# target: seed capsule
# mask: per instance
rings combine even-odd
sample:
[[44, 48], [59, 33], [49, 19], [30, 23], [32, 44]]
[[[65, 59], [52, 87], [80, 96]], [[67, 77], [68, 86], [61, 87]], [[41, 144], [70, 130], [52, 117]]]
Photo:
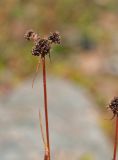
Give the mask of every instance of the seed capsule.
[[50, 39], [51, 43], [60, 44], [61, 42], [59, 32], [54, 32], [53, 34], [52, 32], [48, 38], [49, 41]]
[[118, 116], [118, 97], [114, 97], [114, 98], [109, 105], [109, 107], [112, 111], [114, 115], [113, 118], [116, 116]]
[[39, 39], [36, 43], [33, 49], [32, 50], [32, 55], [36, 56], [40, 56], [40, 54], [42, 58], [43, 57], [49, 53], [50, 53], [51, 46], [50, 42], [46, 39]]

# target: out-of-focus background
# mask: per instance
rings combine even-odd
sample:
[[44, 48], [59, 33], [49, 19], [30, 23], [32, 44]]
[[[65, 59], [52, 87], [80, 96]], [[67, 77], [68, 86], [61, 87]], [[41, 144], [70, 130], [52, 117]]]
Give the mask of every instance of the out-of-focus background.
[[41, 109], [43, 115], [43, 94], [41, 70], [41, 65], [39, 71], [39, 75], [34, 85], [34, 89], [30, 88], [35, 71], [38, 58], [31, 55], [32, 43], [28, 42], [24, 39], [24, 34], [27, 29], [32, 29], [42, 37], [50, 34], [50, 32], [59, 31], [61, 36], [61, 46], [55, 45], [51, 52], [52, 64], [47, 56], [47, 71], [49, 110], [50, 131], [52, 159], [89, 160], [112, 160], [112, 149], [114, 134], [114, 125], [115, 121], [109, 119], [113, 116], [106, 108], [113, 97], [118, 95], [118, 22], [118, 0], [30, 0], [0, 0], [0, 86], [0, 160], [19, 160], [23, 159], [30, 160], [34, 160], [43, 159], [43, 145], [40, 133], [38, 115], [38, 109]]

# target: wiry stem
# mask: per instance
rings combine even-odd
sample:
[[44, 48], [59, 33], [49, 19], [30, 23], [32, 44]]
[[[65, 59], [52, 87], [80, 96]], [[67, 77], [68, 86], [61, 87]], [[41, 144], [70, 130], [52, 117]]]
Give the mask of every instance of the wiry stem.
[[116, 159], [117, 145], [118, 135], [118, 114], [116, 117], [116, 125], [115, 138], [114, 147], [113, 160], [117, 160]]
[[46, 70], [45, 61], [45, 57], [40, 58], [42, 59], [43, 74], [43, 80], [44, 94], [44, 102], [45, 116], [46, 130], [46, 134], [47, 144], [48, 154], [47, 152], [48, 156], [48, 160], [50, 160], [50, 148], [49, 135], [49, 131], [48, 120], [48, 116], [47, 101], [47, 95], [46, 80]]
[[47, 146], [45, 138], [43, 126], [41, 112], [39, 108], [39, 121], [41, 132], [41, 134], [44, 146], [45, 150], [46, 153], [47, 150]]
[[39, 59], [37, 66], [36, 65], [36, 70], [32, 83], [32, 87], [33, 89], [35, 79], [37, 75], [39, 69], [40, 61]]

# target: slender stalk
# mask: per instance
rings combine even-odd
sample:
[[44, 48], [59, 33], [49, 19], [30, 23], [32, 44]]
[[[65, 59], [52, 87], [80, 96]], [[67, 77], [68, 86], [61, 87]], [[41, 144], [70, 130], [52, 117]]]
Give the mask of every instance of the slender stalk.
[[118, 134], [118, 114], [116, 117], [116, 125], [115, 138], [114, 147], [113, 160], [116, 160], [117, 147]]
[[45, 136], [43, 128], [42, 118], [40, 108], [39, 110], [39, 121], [41, 132], [42, 140], [44, 145], [45, 151], [46, 153], [47, 148], [46, 139], [45, 141]]
[[43, 74], [43, 81], [44, 95], [44, 102], [45, 116], [46, 131], [47, 148], [48, 150], [48, 159], [50, 160], [50, 149], [49, 134], [49, 129], [48, 120], [48, 116], [47, 101], [47, 94], [46, 79], [46, 70], [45, 61], [45, 57], [43, 57], [42, 60]]
[[35, 79], [37, 75], [39, 69], [40, 61], [39, 59], [37, 66], [36, 65], [36, 70], [32, 83], [32, 87], [33, 89]]

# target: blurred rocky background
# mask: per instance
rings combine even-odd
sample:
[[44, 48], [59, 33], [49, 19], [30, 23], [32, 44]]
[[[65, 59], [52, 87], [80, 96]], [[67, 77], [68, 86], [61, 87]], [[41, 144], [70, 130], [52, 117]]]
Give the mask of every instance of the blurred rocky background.
[[[47, 56], [47, 71], [49, 76], [51, 75], [54, 83], [53, 85], [49, 77], [49, 83], [49, 84], [53, 89], [48, 91], [49, 97], [49, 107], [51, 118], [50, 122], [52, 126], [51, 133], [52, 135], [53, 147], [56, 146], [56, 150], [52, 149], [53, 154], [57, 153], [57, 157], [65, 159], [69, 158], [74, 159], [91, 160], [104, 159], [104, 156], [108, 155], [110, 147], [112, 147], [114, 132], [114, 120], [110, 121], [112, 114], [105, 109], [109, 102], [113, 97], [118, 95], [118, 44], [118, 1], [116, 0], [44, 0], [0, 0], [0, 75], [0, 136], [0, 145], [2, 156], [1, 160], [10, 160], [10, 155], [12, 160], [25, 159], [37, 160], [40, 155], [40, 145], [41, 141], [34, 131], [34, 125], [37, 125], [38, 130], [38, 118], [35, 122], [35, 118], [37, 115], [37, 107], [41, 104], [33, 97], [31, 107], [29, 101], [33, 96], [32, 91], [37, 98], [39, 96], [33, 92], [37, 90], [40, 92], [39, 99], [42, 95], [42, 90], [40, 89], [42, 82], [40, 81], [35, 84], [33, 91], [30, 86], [34, 75], [38, 58], [31, 55], [32, 42], [27, 42], [24, 38], [24, 34], [27, 29], [32, 29], [40, 34], [42, 37], [56, 30], [60, 32], [62, 38], [62, 42], [61, 46], [54, 46], [51, 52], [52, 64]], [[79, 136], [79, 126], [83, 125], [86, 128], [90, 124], [83, 122], [85, 117], [87, 122], [93, 123], [91, 119], [94, 112], [95, 125], [92, 129], [88, 127], [89, 132], [88, 139], [86, 134], [84, 142], [81, 133]], [[90, 130], [98, 136], [90, 143], [88, 140], [91, 134]], [[98, 157], [95, 151], [91, 152], [94, 142], [98, 147]], [[63, 132], [58, 141], [58, 133], [53, 128], [56, 124], [56, 130], [60, 129]], [[106, 153], [99, 150], [102, 145], [105, 146], [111, 146], [106, 149]], [[88, 107], [91, 111], [90, 116], [85, 112], [84, 107]], [[69, 129], [67, 126], [69, 119], [72, 123]], [[17, 147], [21, 138], [23, 146]], [[66, 87], [70, 90], [64, 94]], [[58, 107], [59, 111], [50, 108]], [[61, 103], [60, 99], [63, 94], [63, 99]], [[75, 106], [73, 113], [71, 107]], [[70, 103], [72, 103], [68, 110], [67, 108]], [[35, 113], [32, 118], [32, 112], [36, 112]], [[83, 94], [84, 89], [87, 94]], [[88, 132], [83, 129], [83, 133]], [[111, 159], [110, 155], [106, 159]], [[41, 66], [39, 72], [41, 75]], [[75, 116], [77, 117], [77, 121], [75, 121]], [[82, 142], [78, 143], [81, 138]], [[84, 100], [81, 102], [82, 96]], [[78, 115], [74, 114], [78, 111]], [[81, 112], [83, 116], [79, 116]], [[27, 147], [31, 145], [31, 149]], [[57, 126], [59, 122], [59, 129]], [[72, 158], [69, 154], [74, 156]], [[21, 155], [25, 157], [20, 158]], [[65, 85], [69, 82], [68, 86]], [[25, 96], [24, 99], [23, 92]], [[99, 143], [101, 138], [101, 143]]]

